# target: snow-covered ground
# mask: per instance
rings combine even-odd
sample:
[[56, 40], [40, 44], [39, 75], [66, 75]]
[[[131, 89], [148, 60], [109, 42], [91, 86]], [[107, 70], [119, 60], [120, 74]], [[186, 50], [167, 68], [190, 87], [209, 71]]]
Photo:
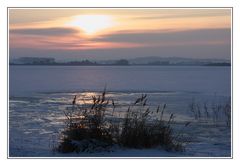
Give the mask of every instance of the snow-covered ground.
[[[40, 94], [33, 97], [11, 97], [10, 100], [9, 124], [10, 128], [9, 143], [10, 156], [15, 157], [32, 157], [81, 156], [98, 156], [105, 157], [109, 156], [122, 157], [153, 157], [188, 156], [211, 157], [215, 156], [222, 157], [231, 156], [231, 132], [230, 128], [226, 126], [224, 120], [221, 123], [221, 119], [216, 125], [211, 119], [204, 121], [198, 121], [193, 118], [186, 102], [187, 101], [191, 102], [192, 98], [192, 94], [163, 92], [148, 93], [149, 104], [152, 109], [156, 109], [157, 103], [163, 106], [163, 103], [167, 103], [167, 107], [165, 117], [168, 118], [170, 113], [174, 113], [176, 125], [183, 126], [187, 121], [192, 123], [182, 131], [191, 137], [191, 142], [186, 147], [186, 152], [169, 152], [159, 149], [138, 150], [134, 149], [116, 149], [112, 152], [69, 154], [62, 154], [52, 151], [53, 147], [57, 145], [60, 138], [61, 132], [65, 127], [65, 117], [63, 111], [70, 105], [74, 95], [77, 95], [80, 103], [83, 97], [87, 103], [90, 96], [96, 94], [92, 92], [87, 92], [83, 93], [56, 93]], [[109, 92], [106, 97], [117, 99], [116, 102], [118, 110], [116, 114], [119, 116], [127, 110], [126, 106], [132, 102], [142, 94], [138, 93], [123, 93]], [[216, 96], [205, 96], [197, 95], [207, 101], [212, 100], [223, 101], [227, 99], [224, 97], [219, 97], [216, 100]], [[179, 131], [178, 130], [177, 126], [175, 132]]]
[[[189, 105], [193, 100], [202, 107], [204, 103], [208, 105], [209, 109], [215, 104], [222, 104], [229, 100], [231, 85], [230, 68], [222, 67], [133, 67], [68, 67], [12, 66], [10, 67], [9, 130], [9, 156], [12, 157], [194, 157], [231, 157], [231, 128], [226, 126], [225, 119], [219, 119], [217, 124], [210, 119], [206, 120], [195, 120], [189, 110]], [[53, 152], [52, 148], [58, 144], [61, 132], [66, 125], [63, 111], [70, 105], [75, 94], [78, 96], [78, 104], [84, 98], [87, 103], [91, 96], [102, 90], [107, 83], [107, 97], [115, 99], [118, 108], [117, 113], [119, 117], [126, 109], [126, 105], [130, 104], [143, 93], [148, 94], [148, 103], [153, 110], [159, 105], [167, 104], [165, 116], [167, 119], [172, 112], [175, 116], [175, 122], [180, 126], [189, 121], [192, 123], [183, 131], [189, 136], [191, 136], [191, 142], [187, 144], [185, 152], [167, 152], [162, 149], [157, 148], [153, 149], [131, 149], [113, 148], [113, 152], [83, 153], [75, 154], [77, 153], [64, 154]], [[177, 132], [179, 127], [175, 126], [175, 132]]]

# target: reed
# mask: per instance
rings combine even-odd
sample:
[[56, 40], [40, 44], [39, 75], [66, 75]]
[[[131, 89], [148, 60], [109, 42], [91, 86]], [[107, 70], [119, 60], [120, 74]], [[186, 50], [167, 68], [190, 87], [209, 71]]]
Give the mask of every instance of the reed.
[[[147, 95], [143, 94], [130, 105], [127, 110], [124, 118], [116, 117], [114, 112], [116, 107], [115, 100], [106, 98], [106, 88], [100, 95], [96, 96], [92, 96], [92, 104], [88, 105], [84, 104], [82, 105], [77, 104], [77, 96], [75, 96], [72, 102], [72, 106], [65, 113], [67, 124], [65, 131], [62, 133], [62, 137], [59, 145], [56, 150], [63, 153], [74, 152], [86, 152], [107, 151], [111, 151], [113, 146], [118, 146], [128, 148], [136, 148], [140, 149], [145, 148], [151, 148], [160, 147], [169, 151], [185, 151], [184, 145], [186, 142], [179, 139], [180, 134], [175, 135], [172, 126], [174, 122], [174, 116], [172, 113], [166, 121], [163, 117], [166, 109], [166, 105], [165, 103], [161, 109], [160, 105], [155, 111], [151, 111], [147, 103]], [[118, 119], [117, 121], [113, 119]]]
[[223, 103], [219, 103], [213, 102], [211, 104], [207, 104], [205, 101], [201, 107], [201, 104], [195, 102], [195, 100], [191, 100], [193, 101], [189, 104], [189, 110], [190, 112], [193, 116], [195, 120], [200, 121], [212, 122], [216, 125], [217, 125], [223, 122], [228, 127], [232, 126], [231, 125], [231, 101], [230, 99]]

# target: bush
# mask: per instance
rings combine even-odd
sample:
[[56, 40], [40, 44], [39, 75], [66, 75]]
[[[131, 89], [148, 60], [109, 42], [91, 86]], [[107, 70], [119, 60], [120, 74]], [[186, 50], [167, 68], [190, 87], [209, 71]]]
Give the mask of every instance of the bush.
[[74, 97], [71, 108], [66, 112], [64, 112], [67, 119], [67, 125], [60, 143], [56, 150], [63, 153], [74, 152], [86, 152], [107, 151], [111, 151], [111, 147], [114, 145], [130, 148], [153, 148], [159, 146], [170, 151], [184, 151], [184, 142], [179, 140], [179, 135], [175, 135], [171, 126], [174, 121], [174, 116], [172, 113], [167, 121], [163, 120], [163, 115], [166, 108], [166, 104], [164, 104], [163, 108], [158, 107], [156, 111], [150, 111], [150, 109], [147, 105], [147, 95], [143, 95], [134, 102], [133, 105], [129, 106], [124, 118], [119, 121], [113, 121], [118, 117], [114, 117], [114, 111], [116, 107], [114, 100], [106, 99], [106, 90], [104, 90], [102, 94], [98, 96], [92, 96], [92, 103], [89, 105], [77, 105], [77, 96]]
[[160, 115], [154, 121], [150, 115], [154, 112], [151, 112], [149, 108], [145, 108], [147, 99], [147, 95], [142, 95], [142, 97], [136, 100], [133, 107], [138, 107], [135, 109], [129, 107], [125, 117], [123, 126], [122, 131], [120, 137], [120, 142], [122, 146], [134, 148], [152, 148], [158, 146], [160, 146], [167, 150], [173, 150], [180, 151], [184, 150], [182, 143], [178, 142], [174, 137], [173, 130], [170, 124], [174, 121], [174, 116], [175, 115], [171, 114], [168, 121], [163, 121], [163, 114], [166, 107], [166, 103], [163, 107], [161, 111], [159, 106], [156, 111], [154, 116]]
[[74, 97], [71, 108], [68, 112], [64, 112], [67, 119], [67, 128], [63, 133], [64, 137], [61, 143], [58, 147], [57, 150], [61, 152], [74, 152], [72, 151], [78, 152], [85, 151], [86, 147], [78, 146], [81, 145], [75, 142], [82, 142], [89, 141], [89, 147], [91, 144], [91, 142], [98, 142], [99, 145], [110, 146], [114, 144], [115, 142], [113, 134], [119, 131], [113, 131], [118, 129], [113, 124], [106, 120], [106, 116], [105, 114], [109, 105], [109, 100], [106, 100], [105, 93], [106, 95], [105, 89], [102, 94], [97, 97], [92, 95], [92, 104], [86, 107], [82, 107], [76, 104], [77, 96]]

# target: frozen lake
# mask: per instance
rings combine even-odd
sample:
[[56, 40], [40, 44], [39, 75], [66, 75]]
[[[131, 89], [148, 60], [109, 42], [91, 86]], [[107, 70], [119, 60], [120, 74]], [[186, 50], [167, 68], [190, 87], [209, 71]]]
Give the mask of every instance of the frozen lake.
[[230, 96], [231, 88], [231, 67], [215, 67], [193, 66], [115, 66], [10, 66], [9, 71], [9, 79], [10, 87], [9, 85], [10, 96], [19, 96], [31, 94], [37, 92], [64, 92], [87, 91], [101, 91], [106, 84], [108, 91], [132, 91], [141, 92], [172, 91], [177, 91], [196, 92], [213, 94], [215, 93]]
[[[10, 99], [9, 110], [9, 126], [10, 132], [9, 143], [10, 157], [25, 156], [62, 156], [51, 152], [51, 146], [58, 141], [60, 133], [65, 126], [63, 110], [70, 105], [74, 95], [90, 101], [92, 95], [103, 90], [106, 84], [109, 97], [115, 99], [120, 107], [124, 109], [126, 105], [130, 104], [143, 93], [148, 94], [149, 106], [154, 108], [160, 105], [167, 104], [167, 109], [166, 116], [173, 112], [178, 123], [192, 121], [193, 123], [187, 132], [191, 135], [196, 135], [195, 141], [187, 147], [187, 151], [181, 154], [171, 153], [163, 153], [145, 154], [148, 156], [197, 156], [205, 157], [210, 156], [218, 156], [222, 157], [231, 155], [231, 131], [223, 125], [217, 125], [210, 123], [197, 123], [189, 112], [189, 105], [193, 99], [202, 107], [204, 103], [210, 107], [214, 104], [224, 103], [231, 97], [231, 67], [183, 66], [9, 66], [9, 95]], [[118, 153], [114, 154], [103, 154], [103, 156], [122, 156]], [[137, 154], [128, 154], [136, 157]], [[102, 156], [100, 153], [95, 156]]]

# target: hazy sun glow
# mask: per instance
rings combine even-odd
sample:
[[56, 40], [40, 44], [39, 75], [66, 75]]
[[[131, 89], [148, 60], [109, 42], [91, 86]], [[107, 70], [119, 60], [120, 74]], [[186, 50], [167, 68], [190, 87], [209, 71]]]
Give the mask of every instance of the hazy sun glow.
[[196, 57], [229, 58], [231, 51], [231, 9], [168, 9], [157, 8], [155, 9], [126, 9], [122, 8], [116, 9], [95, 8], [63, 9], [9, 9], [9, 41], [11, 48], [11, 57], [51, 56], [58, 59], [99, 59], [103, 60], [112, 59], [126, 59], [145, 56]]
[[71, 22], [67, 23], [67, 25], [77, 27], [84, 31], [85, 33], [90, 35], [98, 32], [110, 27], [114, 25], [114, 22], [112, 16], [108, 15], [81, 15], [79, 16], [75, 16]]

